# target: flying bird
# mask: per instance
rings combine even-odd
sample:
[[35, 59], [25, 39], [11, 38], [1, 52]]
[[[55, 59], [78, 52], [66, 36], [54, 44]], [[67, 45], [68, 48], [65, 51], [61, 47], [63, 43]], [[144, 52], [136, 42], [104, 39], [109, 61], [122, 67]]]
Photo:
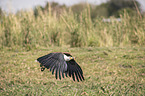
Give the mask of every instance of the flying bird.
[[59, 52], [61, 53], [51, 53], [44, 56], [38, 58], [37, 61], [40, 63], [41, 71], [43, 71], [46, 69], [44, 68], [51, 69], [49, 70], [53, 72], [51, 73], [56, 75], [55, 76], [56, 80], [58, 77], [61, 81], [61, 78], [64, 78], [65, 76], [68, 77], [68, 76], [73, 78], [74, 82], [76, 79], [78, 82], [84, 80], [83, 73], [82, 69], [81, 68], [76, 62], [74, 59], [74, 57], [73, 57], [68, 53], [63, 53]]

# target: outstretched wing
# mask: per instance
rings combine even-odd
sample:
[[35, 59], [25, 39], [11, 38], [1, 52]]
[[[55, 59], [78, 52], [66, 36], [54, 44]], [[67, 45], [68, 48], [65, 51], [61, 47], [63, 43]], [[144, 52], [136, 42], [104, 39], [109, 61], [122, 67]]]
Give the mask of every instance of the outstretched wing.
[[68, 61], [66, 61], [66, 62], [68, 66], [68, 72], [69, 76], [73, 78], [74, 82], [76, 79], [79, 83], [80, 79], [81, 81], [84, 80], [83, 73], [82, 69], [81, 68], [76, 62], [73, 58], [72, 60]]
[[61, 79], [61, 74], [64, 79], [64, 73], [66, 73], [67, 69], [67, 65], [65, 61], [62, 53], [50, 53], [50, 54], [43, 56], [37, 59], [37, 62], [38, 60], [40, 64], [41, 63], [40, 67], [41, 65], [43, 68], [43, 66], [48, 69], [50, 69], [50, 72], [51, 70], [53, 75], [54, 73], [55, 71], [55, 76], [57, 80], [59, 74], [59, 79]]

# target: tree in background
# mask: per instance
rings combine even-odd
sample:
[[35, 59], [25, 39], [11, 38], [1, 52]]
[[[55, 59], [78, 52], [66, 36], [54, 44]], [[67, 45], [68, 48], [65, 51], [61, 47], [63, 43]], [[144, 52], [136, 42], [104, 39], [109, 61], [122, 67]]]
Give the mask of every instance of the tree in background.
[[101, 5], [97, 6], [94, 8], [92, 8], [91, 13], [91, 15], [92, 19], [96, 17], [102, 17], [100, 16], [107, 17], [109, 16], [108, 7], [108, 3], [102, 3]]
[[87, 4], [85, 3], [81, 3], [73, 5], [72, 4], [71, 8], [73, 12], [78, 14], [82, 12], [86, 7], [87, 9]]
[[[129, 15], [133, 16], [137, 15], [136, 7], [137, 9], [138, 7], [140, 12], [140, 5], [137, 1], [129, 0], [109, 0], [108, 2], [104, 3], [103, 3], [100, 5], [94, 5], [88, 4], [90, 5], [91, 13], [91, 18], [93, 19], [97, 17], [105, 17], [107, 18], [111, 16], [120, 17], [120, 14], [123, 14], [125, 9], [126, 11]], [[36, 16], [38, 15], [40, 11], [37, 10], [43, 10], [41, 11], [45, 13], [51, 11], [51, 12], [55, 12], [58, 17], [62, 12], [63, 10], [67, 10], [71, 8], [71, 11], [72, 9], [73, 13], [75, 13], [79, 15], [83, 10], [87, 8], [87, 4], [85, 3], [81, 3], [77, 4], [67, 7], [64, 5], [59, 5], [59, 4], [55, 2], [54, 2], [49, 3], [48, 1], [44, 7], [40, 6], [36, 6], [34, 10], [35, 17]], [[50, 7], [51, 5], [51, 9], [50, 11]]]
[[126, 9], [129, 14], [133, 15], [134, 14], [135, 16], [136, 12], [136, 8], [134, 3], [136, 3], [137, 6], [140, 10], [140, 5], [137, 1], [133, 2], [133, 0], [109, 0], [109, 1], [98, 6], [92, 10], [92, 18], [100, 16], [98, 17], [102, 16], [105, 17], [109, 17], [112, 16], [119, 17], [120, 16], [120, 12], [121, 14], [123, 10]]
[[[133, 1], [134, 0], [110, 0], [108, 3], [109, 6], [108, 7], [109, 16], [115, 15], [113, 16], [119, 16], [118, 11], [122, 10], [123, 9], [127, 9], [125, 8], [130, 9], [127, 11], [133, 11], [129, 13], [131, 13], [136, 10], [135, 5]], [[136, 0], [135, 2], [138, 8], [140, 8], [140, 6], [138, 2]]]
[[[54, 12], [57, 14], [55, 15], [60, 15], [63, 10], [65, 9], [66, 10], [67, 9], [66, 5], [59, 5], [59, 4], [55, 2], [50, 2], [52, 3], [49, 2], [48, 1], [44, 7], [40, 6], [36, 6], [34, 9], [34, 13], [36, 17], [37, 17], [37, 16], [39, 13], [38, 14], [39, 10], [40, 10], [45, 13], [49, 12], [50, 11]], [[51, 10], [49, 9], [50, 7], [51, 5]]]

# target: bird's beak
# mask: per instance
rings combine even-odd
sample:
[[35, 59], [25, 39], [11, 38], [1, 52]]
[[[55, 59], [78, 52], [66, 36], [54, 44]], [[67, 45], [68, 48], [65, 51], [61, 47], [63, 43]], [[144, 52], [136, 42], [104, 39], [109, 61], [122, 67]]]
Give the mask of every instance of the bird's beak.
[[74, 57], [70, 57], [70, 60], [74, 59]]

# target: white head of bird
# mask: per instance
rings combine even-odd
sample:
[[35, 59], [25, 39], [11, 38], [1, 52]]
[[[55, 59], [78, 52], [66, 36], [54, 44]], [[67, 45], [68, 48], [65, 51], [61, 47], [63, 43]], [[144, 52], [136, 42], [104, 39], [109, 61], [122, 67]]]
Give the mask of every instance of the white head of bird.
[[64, 59], [65, 61], [69, 61], [73, 59], [74, 59], [74, 57], [68, 56], [64, 54], [62, 55], [64, 55]]

